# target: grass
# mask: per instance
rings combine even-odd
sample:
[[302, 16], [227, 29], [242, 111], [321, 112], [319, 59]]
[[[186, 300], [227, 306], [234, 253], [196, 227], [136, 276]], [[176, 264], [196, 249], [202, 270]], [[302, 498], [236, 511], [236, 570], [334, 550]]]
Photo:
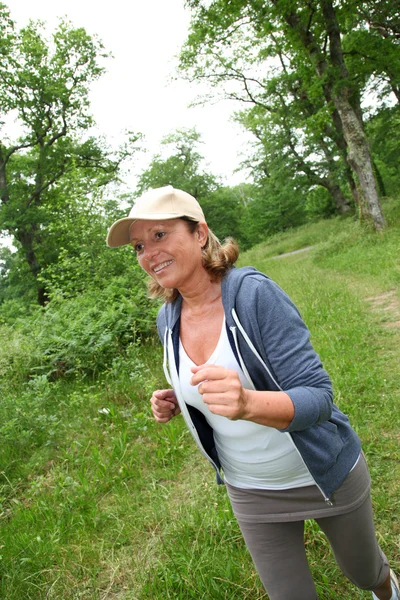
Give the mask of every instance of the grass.
[[[121, 356], [100, 379], [86, 380], [49, 380], [44, 375], [27, 380], [18, 376], [19, 352], [8, 330], [3, 337], [0, 426], [0, 598], [7, 600], [162, 600], [169, 599], [198, 600], [256, 600], [267, 599], [242, 540], [223, 487], [215, 485], [212, 471], [198, 453], [180, 417], [165, 426], [156, 425], [151, 416], [148, 399], [152, 389], [165, 386], [159, 346], [134, 347], [124, 360]], [[333, 219], [278, 236], [243, 255], [240, 261], [265, 271], [283, 287], [297, 303], [312, 333], [312, 340], [334, 382], [336, 402], [348, 414], [363, 443], [373, 482], [373, 498], [379, 541], [394, 567], [399, 569], [399, 433], [400, 330], [394, 313], [399, 292], [393, 292], [391, 309], [385, 311], [367, 299], [398, 287], [400, 235], [397, 206], [388, 206], [391, 224], [388, 231], [377, 237], [353, 222]], [[321, 600], [370, 597], [347, 582], [334, 562], [327, 541], [313, 522], [307, 523], [306, 533], [309, 560]], [[277, 259], [271, 257], [307, 246], [314, 246], [311, 251]], [[13, 369], [7, 361], [7, 343], [12, 347]]]

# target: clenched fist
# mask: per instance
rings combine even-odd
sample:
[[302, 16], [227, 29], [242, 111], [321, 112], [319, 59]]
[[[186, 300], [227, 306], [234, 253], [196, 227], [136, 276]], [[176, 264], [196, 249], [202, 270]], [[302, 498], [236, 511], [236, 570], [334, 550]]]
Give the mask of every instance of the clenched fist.
[[156, 421], [160, 423], [166, 423], [181, 412], [174, 392], [171, 388], [166, 390], [158, 390], [154, 391], [150, 400], [153, 414]]
[[238, 375], [236, 371], [230, 370], [219, 366], [206, 364], [194, 367], [191, 369], [194, 374], [191, 380], [191, 385], [198, 385], [198, 390], [201, 395], [204, 402], [212, 413], [220, 415], [232, 420], [247, 419], [248, 406], [249, 402], [247, 391], [243, 388]]

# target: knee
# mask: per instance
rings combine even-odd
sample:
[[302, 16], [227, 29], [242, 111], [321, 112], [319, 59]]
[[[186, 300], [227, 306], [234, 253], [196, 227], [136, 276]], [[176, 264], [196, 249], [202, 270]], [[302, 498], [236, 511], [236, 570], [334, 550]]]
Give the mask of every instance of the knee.
[[385, 581], [387, 574], [382, 570], [378, 574], [365, 572], [356, 576], [344, 573], [346, 576], [357, 588], [368, 591], [372, 591], [378, 589]]

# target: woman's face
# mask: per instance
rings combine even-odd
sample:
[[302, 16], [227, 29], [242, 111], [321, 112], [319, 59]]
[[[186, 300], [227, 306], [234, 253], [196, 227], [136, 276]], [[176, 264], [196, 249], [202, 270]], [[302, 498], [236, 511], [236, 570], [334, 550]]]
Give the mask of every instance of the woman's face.
[[191, 232], [186, 222], [179, 218], [165, 221], [142, 220], [134, 222], [130, 229], [130, 239], [136, 253], [140, 266], [164, 288], [174, 288], [181, 291], [189, 290], [199, 277], [199, 269], [204, 270], [202, 263], [202, 254], [201, 250], [207, 240], [208, 229], [206, 223], [199, 223], [195, 231]]

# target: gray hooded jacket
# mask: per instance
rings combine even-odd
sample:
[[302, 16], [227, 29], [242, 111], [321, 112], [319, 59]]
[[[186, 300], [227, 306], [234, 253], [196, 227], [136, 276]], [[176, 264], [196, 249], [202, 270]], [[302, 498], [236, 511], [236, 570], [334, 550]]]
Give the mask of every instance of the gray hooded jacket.
[[[355, 463], [361, 451], [360, 439], [350, 425], [348, 419], [334, 404], [331, 382], [310, 342], [310, 334], [297, 309], [285, 292], [272, 280], [252, 267], [238, 268], [232, 267], [222, 281], [222, 297], [228, 335], [232, 349], [246, 376], [256, 390], [285, 391], [294, 403], [294, 419], [282, 433], [290, 436], [312, 476], [327, 502], [334, 491], [340, 486]], [[213, 438], [213, 433], [203, 414], [185, 403], [179, 392], [179, 327], [182, 298], [178, 297], [175, 302], [162, 305], [158, 315], [157, 324], [160, 338], [164, 346], [164, 368], [166, 375], [176, 394], [185, 420], [201, 451], [217, 471], [217, 481], [221, 484], [220, 465]]]

